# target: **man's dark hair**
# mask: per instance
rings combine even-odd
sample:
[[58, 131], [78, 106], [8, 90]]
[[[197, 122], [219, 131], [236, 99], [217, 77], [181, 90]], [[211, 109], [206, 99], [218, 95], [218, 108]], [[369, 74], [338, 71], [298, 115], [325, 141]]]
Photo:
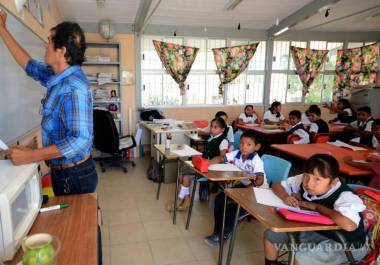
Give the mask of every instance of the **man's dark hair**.
[[290, 112], [289, 115], [289, 116], [293, 116], [299, 119], [301, 119], [302, 114], [301, 113], [301, 112], [297, 110], [294, 110]]
[[227, 113], [223, 111], [219, 111], [215, 114], [215, 118], [221, 118], [219, 117], [224, 116], [228, 117]]
[[246, 131], [242, 134], [240, 139], [246, 137], [246, 138], [250, 138], [256, 145], [259, 144], [260, 144], [260, 140], [253, 131], [249, 130]]
[[312, 174], [316, 170], [319, 174], [320, 176], [324, 178], [328, 178], [332, 179], [339, 178], [339, 164], [338, 162], [333, 156], [325, 154], [316, 154], [311, 157], [305, 162], [304, 167], [304, 172]]
[[371, 115], [371, 108], [367, 106], [364, 106], [359, 108], [358, 107], [357, 112], [364, 112], [368, 114], [369, 115]]
[[311, 105], [308, 110], [309, 115], [311, 113], [317, 114], [315, 115], [319, 116], [321, 115], [321, 109], [316, 105]]
[[65, 57], [68, 64], [73, 66], [74, 65], [81, 65], [85, 61], [85, 57], [86, 43], [84, 33], [80, 26], [76, 23], [72, 22], [62, 22], [51, 29], [52, 35], [51, 40], [54, 46], [54, 49], [65, 47], [66, 49]]

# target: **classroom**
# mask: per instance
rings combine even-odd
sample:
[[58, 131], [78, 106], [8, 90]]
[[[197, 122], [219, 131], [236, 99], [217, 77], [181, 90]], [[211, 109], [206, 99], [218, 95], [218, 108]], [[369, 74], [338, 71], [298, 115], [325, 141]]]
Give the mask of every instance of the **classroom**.
[[0, 0], [0, 265], [274, 265], [286, 264], [293, 265], [380, 265], [380, 84], [380, 0], [40, 0]]

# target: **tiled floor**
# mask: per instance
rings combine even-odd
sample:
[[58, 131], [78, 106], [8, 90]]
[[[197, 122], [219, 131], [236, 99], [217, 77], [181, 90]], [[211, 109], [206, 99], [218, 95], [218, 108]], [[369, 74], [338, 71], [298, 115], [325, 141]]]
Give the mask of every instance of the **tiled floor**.
[[[174, 184], [163, 184], [160, 200], [155, 199], [156, 184], [146, 179], [146, 171], [149, 161], [148, 159], [138, 160], [136, 168], [128, 167], [129, 171], [126, 175], [119, 169], [109, 169], [104, 173], [98, 172], [100, 178], [98, 188], [99, 203], [102, 209], [103, 217], [103, 265], [213, 265], [217, 263], [218, 249], [209, 246], [204, 243], [203, 238], [212, 232], [213, 225], [212, 202], [199, 202], [196, 197], [191, 223], [189, 230], [185, 230], [186, 213], [179, 213], [176, 226], [172, 224], [171, 216], [164, 206], [173, 198]], [[232, 263], [238, 265], [258, 265], [264, 263], [262, 247], [262, 236], [264, 228], [258, 221], [254, 221], [239, 224]]]

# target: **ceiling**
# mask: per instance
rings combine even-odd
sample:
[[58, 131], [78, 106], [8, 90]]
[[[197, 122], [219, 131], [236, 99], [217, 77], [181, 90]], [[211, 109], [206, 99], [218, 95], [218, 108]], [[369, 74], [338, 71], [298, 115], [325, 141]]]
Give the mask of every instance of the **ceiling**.
[[[149, 25], [167, 25], [236, 28], [239, 22], [244, 29], [270, 29], [275, 23], [277, 17], [280, 21], [304, 6], [314, 1], [312, 0], [243, 0], [233, 11], [225, 11], [225, 0], [162, 0], [160, 4], [149, 21]], [[307, 19], [299, 21], [291, 30], [340, 31], [380, 31], [380, 0], [341, 0], [330, 8], [330, 14], [326, 19], [324, 10], [316, 13]], [[91, 22], [96, 23], [104, 19], [110, 19], [116, 22], [133, 24], [141, 1], [137, 0], [105, 0], [105, 8], [97, 8], [96, 0], [58, 0], [62, 16], [67, 20], [74, 20], [80, 22]], [[153, 0], [148, 13], [149, 15], [158, 0]], [[366, 9], [369, 10], [360, 14], [348, 16]], [[345, 16], [349, 17], [340, 20]]]
[[[330, 14], [326, 19], [324, 10], [318, 13], [306, 20], [296, 25], [291, 29], [298, 30], [305, 30], [311, 29], [321, 31], [380, 31], [380, 0], [342, 0], [330, 8]], [[324, 23], [328, 23], [329, 24], [322, 25]], [[315, 27], [316, 25], [321, 25], [321, 26]]]

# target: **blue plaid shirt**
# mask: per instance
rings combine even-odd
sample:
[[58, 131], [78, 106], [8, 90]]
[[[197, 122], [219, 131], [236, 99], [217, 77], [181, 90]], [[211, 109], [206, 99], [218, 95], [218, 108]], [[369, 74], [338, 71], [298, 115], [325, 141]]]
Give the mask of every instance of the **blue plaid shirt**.
[[59, 164], [68, 165], [79, 161], [89, 155], [92, 148], [93, 132], [93, 108], [92, 93], [85, 75], [80, 66], [71, 66], [61, 73], [54, 75], [53, 69], [45, 63], [30, 59], [25, 69], [27, 74], [47, 88], [47, 93], [44, 99], [41, 100], [42, 106], [41, 112], [42, 118], [41, 124], [42, 130], [42, 140], [44, 146], [56, 145], [64, 157], [51, 160], [50, 164], [55, 165]]

